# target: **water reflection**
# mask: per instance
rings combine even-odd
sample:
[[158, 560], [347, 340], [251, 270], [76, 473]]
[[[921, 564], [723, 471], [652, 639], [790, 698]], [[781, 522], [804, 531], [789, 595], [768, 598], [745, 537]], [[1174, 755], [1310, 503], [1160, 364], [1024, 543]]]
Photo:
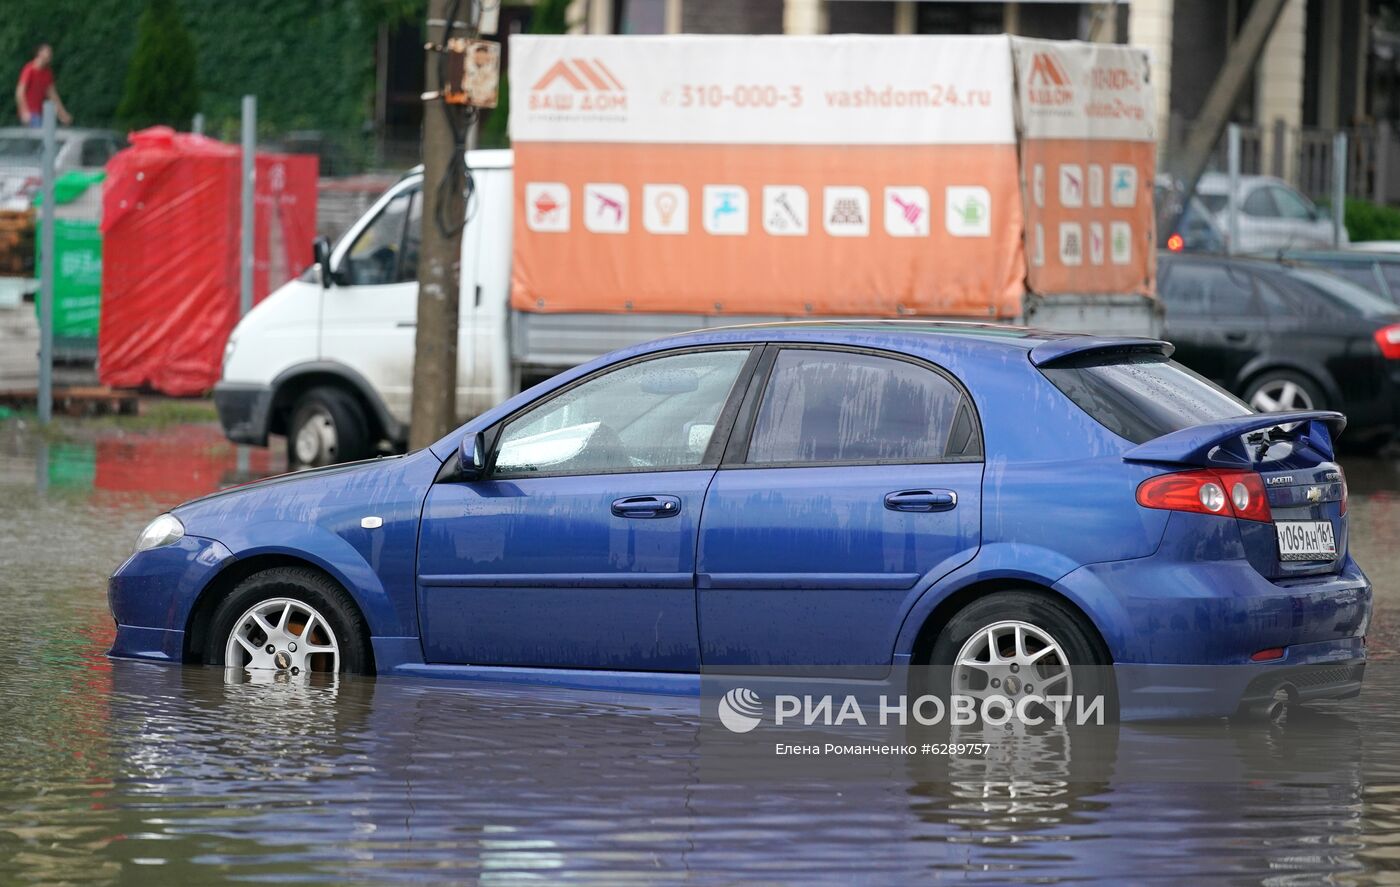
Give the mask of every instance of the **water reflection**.
[[[700, 715], [693, 700], [389, 679], [280, 679], [220, 670], [109, 662], [103, 654], [113, 634], [101, 584], [149, 517], [181, 499], [239, 479], [237, 452], [205, 426], [108, 442], [48, 443], [0, 438], [0, 702], [0, 883], [210, 883], [253, 880], [352, 883], [499, 881], [669, 882], [802, 881], [824, 883], [957, 879], [990, 882], [1383, 882], [1397, 879], [1400, 836], [1400, 663], [1372, 663], [1364, 696], [1271, 727], [1214, 722], [992, 736], [996, 756], [779, 759], [742, 752]], [[1382, 660], [1398, 648], [1391, 614], [1400, 566], [1400, 473], [1389, 463], [1349, 464], [1354, 548], [1379, 589], [1371, 655]], [[276, 470], [264, 451], [253, 450], [248, 473]]]

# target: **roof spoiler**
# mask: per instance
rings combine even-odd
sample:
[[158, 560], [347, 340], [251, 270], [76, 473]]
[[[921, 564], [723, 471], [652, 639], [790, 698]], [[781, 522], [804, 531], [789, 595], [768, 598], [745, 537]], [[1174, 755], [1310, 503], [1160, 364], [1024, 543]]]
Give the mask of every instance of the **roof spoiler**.
[[1175, 347], [1169, 342], [1148, 338], [1119, 336], [1115, 337], [1075, 335], [1051, 339], [1036, 346], [1028, 353], [1032, 364], [1038, 367], [1047, 367], [1075, 358], [1085, 358], [1103, 359], [1116, 356], [1155, 355], [1170, 357]]
[[1167, 434], [1132, 448], [1123, 455], [1124, 461], [1166, 463], [1220, 467], [1249, 467], [1256, 461], [1243, 437], [1252, 432], [1283, 426], [1282, 433], [1273, 437], [1299, 441], [1319, 452], [1326, 461], [1335, 457], [1334, 442], [1346, 425], [1345, 415], [1334, 411], [1306, 410], [1253, 414], [1202, 424]]

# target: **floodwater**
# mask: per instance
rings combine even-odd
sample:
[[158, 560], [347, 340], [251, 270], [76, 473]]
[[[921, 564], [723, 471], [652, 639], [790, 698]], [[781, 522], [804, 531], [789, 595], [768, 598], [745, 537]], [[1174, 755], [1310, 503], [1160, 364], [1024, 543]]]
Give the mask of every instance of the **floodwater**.
[[1363, 696], [1275, 726], [1218, 722], [1121, 728], [1076, 750], [1054, 742], [1011, 747], [1011, 754], [1096, 756], [1100, 765], [1089, 779], [1067, 776], [1050, 763], [1040, 778], [999, 779], [995, 767], [946, 767], [898, 757], [860, 763], [834, 758], [740, 768], [716, 765], [718, 745], [695, 700], [447, 682], [351, 678], [319, 683], [252, 680], [213, 669], [110, 662], [104, 655], [113, 633], [103, 586], [148, 518], [182, 499], [281, 467], [263, 450], [240, 459], [211, 426], [177, 426], [166, 431], [43, 445], [32, 433], [0, 432], [0, 883], [374, 883], [412, 882], [653, 883], [976, 881], [982, 883], [1400, 883], [1400, 599], [1400, 465], [1383, 461], [1348, 461], [1353, 551], [1377, 584], [1378, 602], [1369, 641], [1373, 661]]

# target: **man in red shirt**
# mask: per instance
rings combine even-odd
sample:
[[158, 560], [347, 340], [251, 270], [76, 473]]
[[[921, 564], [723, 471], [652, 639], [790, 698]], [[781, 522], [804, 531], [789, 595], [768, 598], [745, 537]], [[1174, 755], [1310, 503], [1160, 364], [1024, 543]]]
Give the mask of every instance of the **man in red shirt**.
[[58, 119], [65, 124], [71, 124], [71, 117], [65, 108], [55, 88], [52, 67], [52, 48], [47, 44], [41, 44], [37, 49], [35, 57], [23, 66], [15, 92], [18, 111], [21, 122], [26, 126], [37, 127], [42, 125], [42, 107], [45, 100], [50, 99], [54, 102]]

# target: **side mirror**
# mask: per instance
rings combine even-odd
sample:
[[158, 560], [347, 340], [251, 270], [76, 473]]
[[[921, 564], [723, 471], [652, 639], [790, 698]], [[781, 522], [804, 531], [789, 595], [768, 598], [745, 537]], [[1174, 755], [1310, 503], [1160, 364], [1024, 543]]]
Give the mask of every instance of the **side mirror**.
[[459, 480], [477, 480], [484, 474], [486, 467], [486, 451], [484, 435], [479, 432], [463, 438], [459, 447], [457, 476]]
[[323, 235], [318, 235], [313, 241], [313, 260], [319, 267], [320, 280], [323, 288], [329, 288], [332, 283], [332, 276], [330, 266], [331, 245], [329, 239]]

